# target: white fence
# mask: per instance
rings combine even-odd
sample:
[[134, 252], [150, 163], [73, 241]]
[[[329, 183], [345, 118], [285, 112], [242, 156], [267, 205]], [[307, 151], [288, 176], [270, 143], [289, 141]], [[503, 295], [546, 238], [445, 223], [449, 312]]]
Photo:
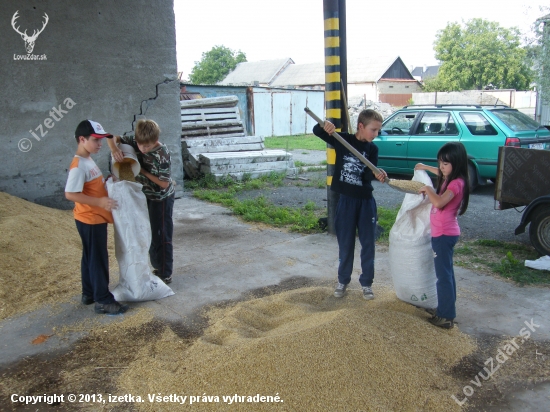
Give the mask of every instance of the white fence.
[[320, 90], [278, 89], [254, 87], [253, 92], [254, 134], [261, 137], [294, 135], [311, 133], [315, 122], [305, 113], [304, 108], [308, 107], [320, 117], [324, 117], [324, 91]]

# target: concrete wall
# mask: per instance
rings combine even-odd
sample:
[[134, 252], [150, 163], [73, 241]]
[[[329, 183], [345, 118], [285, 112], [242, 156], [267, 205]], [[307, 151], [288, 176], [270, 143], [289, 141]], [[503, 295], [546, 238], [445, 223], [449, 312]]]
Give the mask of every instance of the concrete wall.
[[413, 99], [415, 104], [486, 104], [504, 104], [516, 109], [525, 108], [534, 108], [536, 105], [536, 92], [532, 91], [498, 90], [467, 90], [456, 92], [421, 92], [413, 94]]
[[422, 90], [421, 86], [416, 82], [405, 82], [379, 81], [378, 88], [379, 94], [407, 94], [415, 92], [421, 92]]
[[[84, 119], [99, 121], [108, 132], [116, 134], [132, 131], [135, 120], [141, 117], [151, 118], [158, 122], [162, 130], [161, 141], [167, 144], [172, 154], [172, 173], [181, 190], [183, 186], [183, 174], [180, 138], [181, 131], [175, 43], [175, 23], [172, 0], [98, 0], [94, 1], [72, 0], [48, 0], [39, 2], [26, 0], [3, 0], [0, 16], [0, 31], [2, 39], [0, 46], [0, 76], [3, 88], [0, 104], [0, 138], [4, 147], [0, 154], [0, 190], [45, 205], [64, 208], [73, 206], [63, 198], [68, 166], [76, 149], [74, 134], [77, 124]], [[16, 23], [20, 31], [30, 33], [41, 28], [47, 13], [49, 21], [37, 38], [31, 55], [27, 53], [23, 39], [12, 27], [11, 22], [16, 10], [19, 16]], [[109, 148], [105, 145], [94, 158], [106, 177], [109, 153]]]
[[353, 96], [362, 96], [365, 100], [378, 101], [379, 99], [379, 94], [378, 89], [376, 83], [362, 83], [360, 84], [348, 83], [348, 95], [350, 99]]

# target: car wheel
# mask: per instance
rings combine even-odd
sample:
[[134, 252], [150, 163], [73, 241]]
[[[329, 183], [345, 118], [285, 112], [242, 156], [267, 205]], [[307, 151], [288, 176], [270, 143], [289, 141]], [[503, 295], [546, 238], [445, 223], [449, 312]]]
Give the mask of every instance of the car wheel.
[[531, 243], [536, 250], [542, 255], [550, 255], [550, 208], [546, 205], [539, 205], [533, 212], [529, 230], [529, 235]]
[[469, 180], [470, 192], [473, 192], [478, 185], [478, 179], [476, 167], [471, 163], [468, 163], [468, 170]]

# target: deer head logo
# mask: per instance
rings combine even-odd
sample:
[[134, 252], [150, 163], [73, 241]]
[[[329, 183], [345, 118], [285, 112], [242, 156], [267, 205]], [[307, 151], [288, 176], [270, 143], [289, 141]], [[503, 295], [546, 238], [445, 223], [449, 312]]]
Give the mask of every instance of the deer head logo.
[[18, 11], [16, 11], [13, 16], [11, 21], [13, 29], [19, 34], [20, 34], [22, 38], [25, 42], [25, 46], [27, 53], [31, 54], [34, 48], [35, 42], [39, 34], [43, 31], [47, 24], [49, 20], [48, 14], [44, 13], [44, 20], [42, 28], [39, 30], [34, 30], [32, 36], [28, 36], [26, 32], [21, 32], [17, 26], [16, 28], [16, 21], [18, 17]]

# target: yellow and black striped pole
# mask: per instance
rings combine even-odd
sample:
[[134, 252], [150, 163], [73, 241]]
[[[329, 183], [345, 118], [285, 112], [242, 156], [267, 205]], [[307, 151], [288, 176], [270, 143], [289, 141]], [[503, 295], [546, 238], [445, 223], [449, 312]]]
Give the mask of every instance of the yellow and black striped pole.
[[[340, 84], [341, 80], [340, 69], [340, 39], [339, 4], [339, 0], [323, 0], [324, 16], [324, 34], [325, 56], [325, 101], [326, 119], [334, 124], [337, 132], [341, 132], [341, 120], [342, 116], [341, 103], [341, 88]], [[330, 187], [334, 173], [336, 157], [335, 150], [332, 146], [327, 144], [327, 210], [328, 214], [327, 219], [328, 233], [335, 234], [334, 220], [339, 196], [338, 193], [331, 191]]]

